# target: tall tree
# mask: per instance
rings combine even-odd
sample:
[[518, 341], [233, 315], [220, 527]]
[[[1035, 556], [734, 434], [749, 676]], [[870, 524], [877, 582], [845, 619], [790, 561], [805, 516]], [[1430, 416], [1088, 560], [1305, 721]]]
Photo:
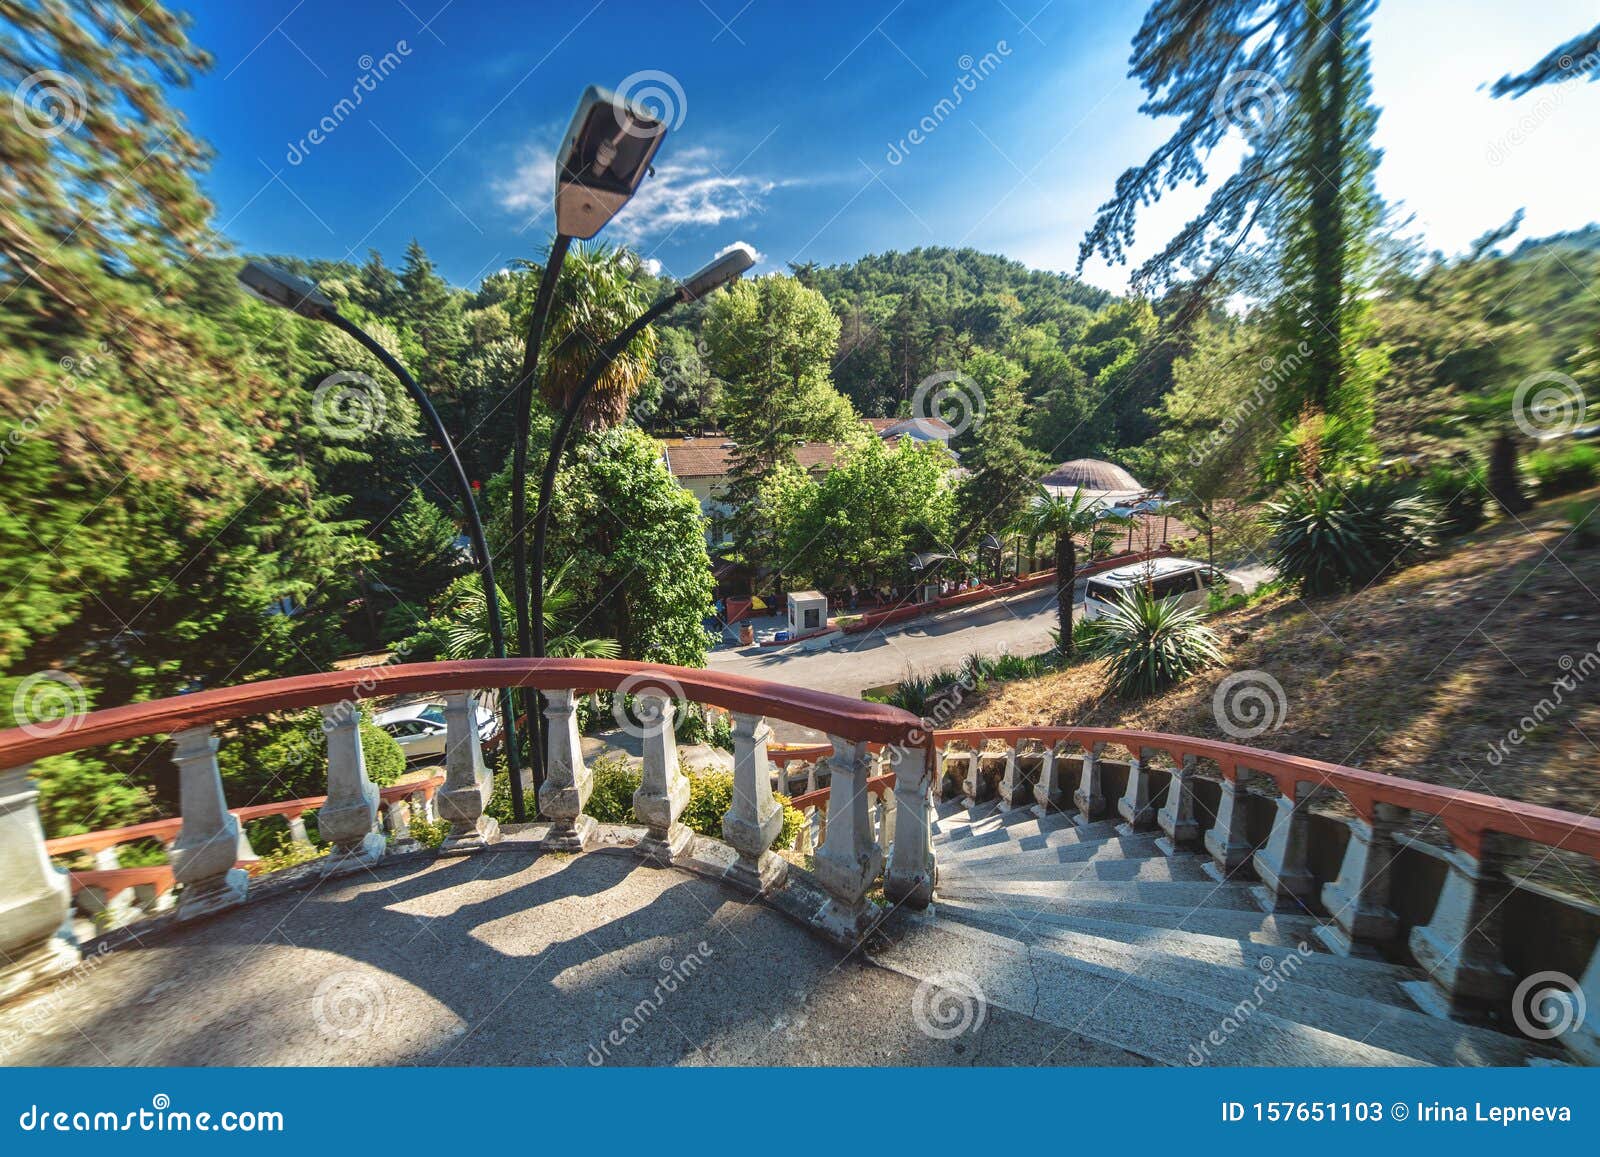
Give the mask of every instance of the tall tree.
[[1009, 527], [1030, 498], [1046, 466], [1044, 459], [1027, 447], [1024, 407], [1020, 386], [1023, 375], [1021, 367], [1002, 356], [979, 350], [968, 360], [965, 370], [984, 392], [984, 409], [959, 447], [965, 474], [958, 487], [959, 528], [954, 542], [957, 548], [970, 547], [979, 531]]
[[1053, 539], [1059, 647], [1064, 655], [1073, 653], [1072, 610], [1076, 576], [1078, 547], [1081, 540], [1094, 551], [1096, 532], [1108, 526], [1127, 524], [1125, 520], [1110, 517], [1080, 488], [1067, 495], [1055, 494], [1040, 486], [1033, 501], [1022, 510], [1014, 529], [1031, 540], [1047, 538]]
[[1080, 247], [1080, 265], [1096, 252], [1111, 261], [1124, 261], [1140, 209], [1180, 183], [1207, 180], [1209, 156], [1230, 132], [1240, 128], [1249, 146], [1236, 171], [1222, 181], [1201, 212], [1132, 275], [1137, 287], [1171, 284], [1189, 268], [1198, 272], [1197, 293], [1217, 282], [1228, 256], [1264, 236], [1265, 294], [1273, 303], [1280, 353], [1307, 347], [1295, 377], [1278, 392], [1279, 416], [1296, 434], [1303, 462], [1314, 471], [1334, 462], [1358, 460], [1371, 449], [1372, 386], [1382, 367], [1381, 353], [1370, 348], [1371, 233], [1381, 212], [1371, 178], [1378, 156], [1371, 143], [1376, 114], [1370, 103], [1367, 25], [1375, 0], [1157, 0], [1135, 37], [1131, 71], [1148, 93], [1142, 112], [1182, 118], [1176, 132], [1141, 166], [1125, 173]]

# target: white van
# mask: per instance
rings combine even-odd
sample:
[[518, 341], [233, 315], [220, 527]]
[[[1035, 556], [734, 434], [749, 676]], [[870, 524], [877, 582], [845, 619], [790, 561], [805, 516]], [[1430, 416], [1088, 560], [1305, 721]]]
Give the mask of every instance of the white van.
[[1196, 560], [1171, 557], [1161, 557], [1099, 573], [1085, 580], [1084, 617], [1089, 620], [1103, 619], [1112, 612], [1114, 603], [1126, 593], [1147, 585], [1157, 599], [1176, 598], [1182, 607], [1204, 605], [1213, 587], [1222, 587], [1228, 595], [1245, 593], [1243, 585], [1220, 570]]

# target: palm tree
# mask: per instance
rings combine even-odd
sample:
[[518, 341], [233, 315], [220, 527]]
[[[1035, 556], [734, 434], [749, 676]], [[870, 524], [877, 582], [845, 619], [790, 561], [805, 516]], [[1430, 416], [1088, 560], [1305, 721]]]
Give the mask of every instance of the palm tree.
[[[577, 593], [563, 585], [570, 563], [570, 559], [561, 565], [547, 583], [544, 601], [544, 614], [547, 635], [546, 654], [553, 657], [594, 658], [614, 659], [621, 655], [617, 640], [608, 638], [582, 639], [566, 625], [577, 600]], [[454, 606], [455, 623], [448, 628], [446, 635], [448, 649], [452, 658], [486, 658], [493, 654], [488, 627], [487, 602], [480, 585], [471, 587]], [[501, 604], [502, 619], [508, 621], [512, 614], [511, 604], [504, 594], [497, 591]]]
[[[639, 259], [629, 250], [579, 243], [570, 250], [555, 290], [545, 338], [541, 394], [555, 412], [562, 413], [600, 349], [649, 307], [647, 288], [639, 283]], [[646, 329], [615, 359], [587, 398], [578, 420], [579, 430], [594, 430], [618, 425], [626, 418], [631, 401], [653, 371], [658, 339], [653, 329]]]
[[1055, 494], [1041, 485], [1038, 494], [1019, 516], [1013, 531], [1034, 539], [1053, 535], [1054, 545], [1059, 646], [1064, 655], [1072, 654], [1072, 609], [1079, 538], [1085, 538], [1091, 555], [1108, 548], [1115, 527], [1127, 525], [1130, 520], [1110, 514], [1089, 498], [1081, 487], [1066, 495]]

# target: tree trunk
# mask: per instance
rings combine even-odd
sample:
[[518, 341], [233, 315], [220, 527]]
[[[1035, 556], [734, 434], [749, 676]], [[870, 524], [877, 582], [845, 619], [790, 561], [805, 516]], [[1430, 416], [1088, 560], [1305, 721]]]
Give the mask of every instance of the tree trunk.
[[1515, 437], [1510, 432], [1502, 430], [1494, 439], [1489, 450], [1487, 474], [1487, 486], [1493, 501], [1508, 513], [1515, 514], [1528, 510], [1533, 503], [1522, 493], [1518, 469], [1518, 447]]
[[1056, 586], [1058, 626], [1060, 638], [1060, 648], [1063, 654], [1069, 656], [1073, 653], [1072, 626], [1072, 612], [1076, 564], [1076, 547], [1071, 534], [1057, 535], [1055, 542]]

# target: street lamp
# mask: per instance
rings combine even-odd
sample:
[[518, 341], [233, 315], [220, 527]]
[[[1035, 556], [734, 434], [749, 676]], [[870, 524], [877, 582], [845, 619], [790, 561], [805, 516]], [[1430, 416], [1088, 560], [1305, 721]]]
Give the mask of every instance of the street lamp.
[[[520, 654], [534, 656], [534, 626], [529, 592], [526, 492], [528, 442], [538, 359], [558, 277], [572, 239], [590, 239], [627, 203], [651, 169], [651, 163], [666, 133], [667, 125], [648, 111], [608, 91], [592, 85], [583, 91], [557, 158], [555, 211], [557, 230], [546, 259], [531, 314], [523, 361], [513, 389], [515, 422], [510, 529], [513, 554], [513, 582]], [[536, 689], [523, 689], [524, 711], [538, 736]], [[542, 769], [542, 756], [535, 743], [534, 767]], [[514, 798], [520, 799], [521, 783], [516, 784]], [[543, 629], [540, 622], [536, 628], [542, 641]]]
[[[381, 344], [341, 314], [332, 301], [309, 282], [263, 263], [249, 262], [237, 273], [238, 281], [247, 292], [266, 303], [286, 309], [308, 319], [325, 322], [346, 333], [375, 356], [397, 378], [414, 401], [450, 465], [468, 525], [468, 531], [485, 594], [494, 657], [506, 658], [507, 652], [492, 561], [470, 483], [453, 442], [427, 396], [409, 372]], [[520, 755], [517, 744], [514, 711], [509, 689], [501, 690], [501, 737], [506, 750], [515, 817], [523, 818]]]
[[646, 327], [676, 306], [697, 300], [734, 281], [755, 264], [755, 254], [747, 245], [738, 244], [680, 283], [626, 327], [606, 345], [591, 363], [580, 386], [569, 399], [561, 421], [552, 438], [547, 454], [536, 513], [531, 570], [532, 596], [533, 656], [544, 656], [543, 587], [544, 553], [554, 483], [566, 442], [588, 395], [615, 359]]

